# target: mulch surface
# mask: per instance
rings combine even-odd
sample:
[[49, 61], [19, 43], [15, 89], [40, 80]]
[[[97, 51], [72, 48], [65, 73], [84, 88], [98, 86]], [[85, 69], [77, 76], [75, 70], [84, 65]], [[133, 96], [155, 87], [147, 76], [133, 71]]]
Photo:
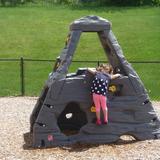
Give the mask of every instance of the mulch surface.
[[[29, 118], [38, 97], [4, 97], [0, 99], [0, 134], [1, 132], [0, 139], [0, 160], [63, 160], [87, 160], [91, 159], [98, 160], [96, 159], [103, 160], [160, 160], [160, 140], [155, 140], [137, 141], [133, 138], [128, 136], [124, 136], [117, 142], [113, 144], [98, 145], [80, 144], [76, 144], [66, 147], [57, 147], [46, 149], [30, 149], [26, 147], [24, 141], [23, 134], [29, 132]], [[160, 102], [152, 102], [155, 109], [158, 115], [160, 115]]]

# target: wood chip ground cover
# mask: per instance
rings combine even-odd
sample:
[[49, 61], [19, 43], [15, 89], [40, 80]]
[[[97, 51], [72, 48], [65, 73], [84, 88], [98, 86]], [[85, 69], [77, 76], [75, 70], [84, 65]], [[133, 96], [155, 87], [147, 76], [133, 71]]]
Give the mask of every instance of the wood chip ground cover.
[[[69, 147], [58, 147], [47, 149], [25, 150], [23, 147], [24, 143], [23, 134], [29, 131], [29, 118], [37, 99], [37, 97], [2, 97], [0, 100], [0, 156], [0, 160], [63, 160], [93, 160], [91, 159], [98, 160], [96, 159], [103, 160], [160, 160], [160, 140], [156, 140], [136, 141], [129, 137], [122, 137], [122, 140], [114, 144], [98, 145], [94, 145], [76, 144]], [[152, 102], [156, 111], [160, 116], [160, 102]]]

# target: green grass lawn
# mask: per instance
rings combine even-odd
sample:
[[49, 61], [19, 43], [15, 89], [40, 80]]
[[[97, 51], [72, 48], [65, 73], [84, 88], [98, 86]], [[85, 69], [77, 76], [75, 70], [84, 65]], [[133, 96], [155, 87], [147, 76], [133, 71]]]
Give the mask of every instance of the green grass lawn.
[[[59, 55], [64, 45], [65, 40], [69, 30], [69, 24], [76, 19], [88, 15], [97, 15], [105, 18], [112, 22], [112, 29], [120, 44], [124, 52], [125, 57], [130, 61], [151, 60], [160, 60], [160, 8], [156, 7], [128, 8], [106, 8], [102, 7], [96, 8], [94, 7], [76, 8], [64, 6], [58, 6], [56, 5], [51, 7], [36, 7], [29, 6], [13, 8], [0, 8], [0, 58], [19, 58], [23, 56], [25, 58], [54, 59]], [[26, 93], [28, 95], [39, 95], [43, 85], [48, 76], [48, 74], [52, 69], [52, 63], [32, 62], [25, 62], [25, 71]], [[20, 83], [19, 66], [19, 62], [0, 62], [0, 96], [13, 95], [18, 95], [20, 90], [19, 81]], [[97, 35], [93, 33], [84, 33], [82, 35], [73, 60], [104, 60], [105, 56]], [[134, 64], [133, 66], [137, 71], [149, 92], [151, 99], [160, 100], [159, 92], [160, 88], [160, 64]], [[70, 70], [74, 70], [83, 64], [73, 64]]]

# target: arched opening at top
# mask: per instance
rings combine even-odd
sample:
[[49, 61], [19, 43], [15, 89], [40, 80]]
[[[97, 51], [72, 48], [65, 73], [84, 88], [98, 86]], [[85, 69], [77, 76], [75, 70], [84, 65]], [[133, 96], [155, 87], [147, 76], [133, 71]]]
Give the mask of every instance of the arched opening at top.
[[68, 135], [77, 134], [82, 126], [84, 126], [87, 122], [87, 118], [85, 112], [81, 110], [80, 105], [77, 103], [75, 102], [71, 102], [67, 104], [65, 108], [59, 116], [58, 119], [58, 125], [61, 131], [66, 135]]
[[82, 32], [74, 54], [72, 63], [69, 68], [69, 73], [77, 72], [78, 68], [93, 67], [97, 67], [99, 62], [107, 63], [109, 61], [105, 53], [99, 38], [96, 32]]

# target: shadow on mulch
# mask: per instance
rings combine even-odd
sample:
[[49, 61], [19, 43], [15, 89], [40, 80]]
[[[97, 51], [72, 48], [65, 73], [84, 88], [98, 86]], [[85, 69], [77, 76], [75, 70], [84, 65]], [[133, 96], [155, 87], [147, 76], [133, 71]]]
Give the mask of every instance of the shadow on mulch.
[[63, 150], [68, 150], [70, 152], [80, 152], [85, 151], [91, 148], [96, 148], [102, 145], [116, 146], [117, 145], [123, 145], [130, 144], [138, 142], [137, 140], [133, 139], [129, 140], [119, 139], [119, 140], [113, 143], [107, 143], [109, 144], [104, 143], [104, 145], [103, 143], [99, 144], [86, 144], [78, 143], [68, 146], [64, 147], [66, 146], [62, 147]]
[[29, 132], [28, 132], [23, 135], [24, 137], [25, 144], [23, 145], [23, 149], [26, 150], [33, 150], [34, 148], [32, 146], [32, 134]]
[[[107, 145], [111, 146], [122, 145], [130, 144], [138, 142], [139, 141], [135, 139], [135, 138], [131, 136], [128, 136], [124, 135], [126, 136], [121, 136], [120, 139], [113, 143], [103, 144], [92, 144], [76, 143], [71, 145], [59, 146], [58, 147], [63, 150], [66, 150], [70, 152], [80, 152], [85, 151], [91, 148], [95, 148], [100, 146], [101, 145]], [[26, 150], [34, 150], [37, 148], [33, 148], [32, 145], [32, 134], [28, 132], [24, 134], [24, 138], [25, 144], [23, 145], [23, 149]], [[57, 148], [53, 146], [52, 148]], [[41, 149], [45, 149], [47, 148], [43, 148]]]

